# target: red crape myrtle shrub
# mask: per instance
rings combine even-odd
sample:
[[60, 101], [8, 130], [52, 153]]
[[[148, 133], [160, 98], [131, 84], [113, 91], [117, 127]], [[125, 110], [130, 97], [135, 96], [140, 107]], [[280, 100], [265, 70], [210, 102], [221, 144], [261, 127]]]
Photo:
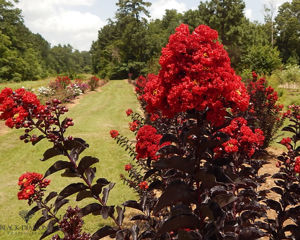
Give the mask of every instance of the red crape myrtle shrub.
[[[280, 188], [273, 191], [294, 191], [292, 195], [282, 194], [284, 203], [279, 202], [282, 212], [289, 212], [289, 215], [278, 214], [278, 220], [267, 219], [266, 208], [280, 210], [277, 203], [271, 202], [267, 195], [268, 191], [258, 189], [268, 174], [260, 175], [259, 170], [266, 161], [259, 159], [252, 159], [253, 153], [261, 147], [263, 139], [261, 130], [247, 127], [247, 120], [240, 117], [248, 107], [249, 97], [240, 79], [230, 66], [230, 61], [226, 52], [217, 40], [217, 32], [201, 24], [191, 35], [186, 25], [181, 25], [172, 36], [160, 59], [161, 69], [158, 76], [152, 75], [148, 78], [143, 96], [147, 109], [154, 117], [152, 123], [146, 123], [137, 113], [127, 112], [133, 121], [138, 120], [139, 124], [135, 144], [116, 130], [110, 132], [113, 139], [128, 151], [134, 162], [126, 163], [124, 181], [134, 188], [139, 196], [139, 200], [129, 200], [118, 206], [107, 205], [109, 194], [115, 184], [104, 178], [96, 178], [96, 168], [92, 166], [100, 161], [93, 156], [80, 156], [89, 145], [82, 139], [66, 135], [67, 128], [73, 126], [73, 120], [67, 117], [61, 119], [66, 110], [57, 100], [53, 100], [36, 113], [30, 110], [21, 127], [25, 127], [25, 134], [20, 138], [24, 140], [33, 139], [33, 145], [44, 138], [49, 140], [53, 146], [44, 152], [42, 162], [59, 155], [67, 160], [56, 160], [44, 174], [44, 178], [63, 170], [62, 176], [72, 177], [73, 182], [58, 192], [51, 192], [31, 210], [30, 215], [42, 209], [43, 216], [36, 222], [34, 229], [47, 222], [48, 226], [41, 239], [59, 231], [63, 232], [66, 239], [90, 239], [95, 240], [110, 236], [117, 239], [158, 239], [162, 240], [179, 239], [258, 239], [264, 236], [277, 236], [273, 233], [291, 232], [292, 238], [296, 238], [299, 227], [299, 208], [295, 207], [290, 211], [292, 199], [298, 202], [297, 176], [297, 148], [290, 146], [290, 156], [292, 174], [285, 173], [291, 184], [278, 182]], [[81, 233], [81, 218], [89, 214], [100, 215], [105, 219], [110, 218], [114, 226], [103, 226], [92, 235]], [[78, 209], [68, 211], [64, 218], [60, 219], [60, 208], [69, 202], [68, 198], [75, 194], [78, 202], [88, 198], [95, 201]], [[135, 208], [138, 212], [131, 218], [133, 226], [124, 225], [124, 216], [126, 208]], [[299, 128], [296, 121], [296, 126], [287, 126], [295, 134], [290, 144], [299, 138]], [[294, 220], [294, 224], [283, 230], [282, 218]], [[39, 130], [42, 135], [33, 137], [32, 130]], [[18, 106], [24, 106], [18, 98], [12, 100]], [[52, 239], [60, 239], [57, 235]]]
[[[281, 130], [291, 133], [291, 137], [283, 138], [279, 143], [286, 147], [287, 151], [282, 154], [278, 157], [278, 161], [276, 165], [279, 171], [272, 176], [275, 180], [276, 187], [272, 187], [270, 190], [280, 196], [279, 200], [275, 199], [268, 199], [265, 201], [269, 208], [276, 212], [275, 219], [268, 219], [267, 223], [269, 224], [264, 226], [264, 228], [269, 234], [271, 240], [280, 239], [298, 239], [300, 235], [300, 208], [299, 204], [300, 200], [300, 144], [299, 146], [300, 138], [300, 106], [291, 105], [284, 115], [289, 121], [289, 124]], [[286, 221], [291, 220], [293, 221]]]
[[[153, 133], [147, 132], [140, 137], [138, 131], [136, 147], [136, 162], [144, 171], [142, 180], [147, 180], [148, 187], [145, 192], [140, 192], [140, 202], [125, 203], [125, 205], [138, 209], [144, 208], [143, 215], [134, 216], [133, 219], [140, 219], [145, 221], [146, 231], [142, 233], [140, 237], [147, 233], [150, 239], [257, 239], [267, 234], [261, 231], [262, 222], [254, 221], [266, 216], [267, 206], [260, 201], [266, 198], [267, 190], [257, 190], [258, 186], [264, 182], [267, 175], [259, 175], [258, 171], [266, 161], [253, 161], [252, 156], [263, 144], [264, 137], [260, 129], [251, 129], [244, 118], [234, 118], [248, 109], [249, 97], [243, 84], [230, 66], [230, 61], [226, 52], [217, 41], [217, 32], [206, 26], [200, 26], [190, 35], [187, 25], [181, 25], [171, 37], [167, 46], [163, 51], [160, 59], [161, 69], [158, 75], [148, 75], [142, 98], [146, 105], [146, 110], [152, 114], [153, 118], [152, 124]], [[129, 178], [126, 182], [132, 187], [143, 186], [135, 167], [133, 165], [129, 171]], [[148, 157], [146, 165], [140, 165], [140, 145], [147, 154], [156, 152], [154, 157]], [[160, 147], [148, 151], [147, 146], [153, 146], [153, 135], [161, 135], [159, 142]]]
[[147, 104], [146, 110], [152, 114], [159, 112], [164, 116], [173, 117], [178, 113], [184, 112], [191, 110], [203, 111], [208, 108], [206, 115], [206, 119], [216, 126], [221, 126], [224, 122], [224, 118], [226, 114], [226, 109], [230, 108], [232, 112], [244, 111], [248, 108], [249, 98], [244, 85], [241, 81], [241, 77], [237, 76], [230, 65], [230, 60], [227, 53], [218, 41], [218, 33], [207, 26], [201, 25], [191, 34], [187, 25], [182, 24], [176, 29], [176, 33], [170, 36], [169, 42], [163, 50], [159, 61], [161, 68], [158, 75], [150, 75], [146, 84], [143, 97]]
[[264, 148], [268, 147], [272, 141], [277, 137], [276, 134], [282, 125], [284, 120], [281, 115], [281, 110], [283, 109], [283, 105], [277, 103], [278, 99], [277, 93], [271, 86], [267, 86], [267, 81], [263, 78], [257, 79], [257, 74], [254, 72], [252, 72], [252, 82], [251, 80], [247, 87], [250, 97], [250, 102], [248, 114], [249, 114], [249, 124], [255, 128], [260, 128], [264, 133], [265, 139], [263, 147]]
[[88, 84], [89, 86], [91, 91], [94, 91], [98, 86], [99, 88], [100, 83], [100, 79], [95, 76], [93, 76], [89, 79]]
[[67, 86], [71, 84], [71, 81], [69, 77], [67, 76], [57, 76], [57, 77], [54, 82], [50, 82], [49, 86], [54, 89], [56, 90], [65, 89], [66, 89]]

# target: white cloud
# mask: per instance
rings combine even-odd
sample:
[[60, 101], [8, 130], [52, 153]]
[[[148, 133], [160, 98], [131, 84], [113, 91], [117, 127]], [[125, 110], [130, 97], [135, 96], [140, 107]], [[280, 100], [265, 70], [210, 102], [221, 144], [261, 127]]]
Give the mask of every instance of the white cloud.
[[89, 50], [91, 42], [97, 39], [97, 34], [99, 29], [106, 23], [98, 17], [98, 16], [88, 12], [79, 11], [77, 7], [81, 6], [86, 7], [92, 7], [95, 0], [23, 0], [17, 6], [22, 9], [26, 26], [28, 26], [31, 31], [40, 33], [43, 37], [53, 45], [70, 43], [75, 48], [81, 50]]
[[245, 11], [245, 15], [248, 19], [252, 20], [253, 18], [252, 13], [252, 9], [246, 9]]
[[179, 12], [181, 13], [187, 10], [187, 8], [185, 4], [176, 0], [159, 0], [157, 1], [152, 3], [152, 5], [150, 8], [150, 14], [153, 19], [160, 18], [162, 18], [165, 13], [165, 10], [168, 9], [175, 9]]

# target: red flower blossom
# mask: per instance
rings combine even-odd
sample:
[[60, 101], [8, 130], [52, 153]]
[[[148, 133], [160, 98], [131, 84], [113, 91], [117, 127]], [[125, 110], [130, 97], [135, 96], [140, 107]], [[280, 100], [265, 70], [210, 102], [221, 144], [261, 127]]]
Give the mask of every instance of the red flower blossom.
[[141, 190], [145, 190], [149, 188], [148, 183], [145, 181], [141, 182], [137, 185], [139, 186]]
[[129, 126], [130, 130], [134, 132], [135, 131], [136, 131], [139, 125], [139, 121], [135, 120], [135, 121], [129, 123]]
[[133, 112], [133, 110], [131, 109], [127, 109], [126, 112], [127, 116], [130, 116]]
[[20, 186], [20, 190], [18, 193], [18, 199], [21, 200], [33, 199], [42, 189], [47, 187], [50, 183], [50, 179], [43, 179], [43, 175], [38, 173], [32, 172], [28, 172], [23, 174], [19, 177], [18, 185]]
[[35, 187], [34, 185], [30, 185], [28, 186], [22, 190], [23, 191], [18, 192], [18, 199], [21, 200], [26, 200], [33, 196], [35, 192]]
[[111, 129], [110, 134], [112, 138], [116, 138], [119, 134], [120, 133], [116, 130], [112, 130]]
[[288, 138], [283, 138], [280, 142], [281, 144], [286, 146], [290, 144], [291, 142], [291, 138], [287, 137]]
[[132, 169], [132, 165], [130, 164], [126, 164], [125, 167], [125, 171], [130, 171]]
[[160, 112], [163, 116], [172, 117], [178, 113], [193, 109], [201, 111], [208, 109], [207, 119], [214, 125], [218, 126], [223, 124], [227, 109], [234, 111], [244, 111], [248, 108], [249, 97], [243, 84], [240, 77], [236, 75], [230, 64], [230, 60], [227, 53], [221, 44], [217, 41], [218, 35], [216, 31], [204, 25], [197, 27], [191, 35], [187, 25], [182, 24], [176, 29], [176, 33], [170, 36], [168, 45], [162, 51], [162, 55], [160, 61], [161, 68], [158, 75], [148, 75], [143, 97], [147, 104], [146, 109], [151, 114]]
[[159, 144], [160, 140], [162, 136], [163, 135], [157, 134], [157, 130], [153, 127], [149, 125], [145, 125], [139, 129], [136, 139], [137, 139], [136, 147], [137, 157], [136, 157], [138, 160], [141, 159], [151, 158], [153, 160], [157, 160], [160, 156], [156, 155], [157, 151], [163, 146], [171, 144], [169, 143], [165, 143], [161, 145]]
[[300, 156], [299, 156], [295, 158], [295, 163], [294, 170], [295, 172], [300, 174]]
[[30, 113], [33, 118], [39, 113], [40, 107], [40, 103], [35, 94], [29, 92], [22, 88], [14, 91], [10, 88], [6, 88], [1, 91], [0, 96], [0, 120], [6, 120], [5, 124], [10, 128], [17, 127], [21, 127], [24, 122]]
[[223, 143], [221, 148], [215, 148], [215, 152], [218, 157], [223, 149], [227, 153], [232, 153], [236, 152], [245, 153], [250, 157], [252, 156], [257, 148], [263, 145], [264, 139], [263, 132], [259, 129], [255, 129], [254, 133], [247, 125], [247, 121], [243, 118], [239, 117], [232, 120], [230, 124], [226, 127], [220, 130], [222, 132], [227, 134], [231, 138], [227, 142]]

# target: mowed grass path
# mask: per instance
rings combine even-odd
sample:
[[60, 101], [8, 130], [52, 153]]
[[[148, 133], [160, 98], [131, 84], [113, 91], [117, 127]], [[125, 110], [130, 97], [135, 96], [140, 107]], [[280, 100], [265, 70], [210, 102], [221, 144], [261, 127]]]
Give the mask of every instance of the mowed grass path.
[[[125, 81], [111, 81], [96, 92], [92, 92], [84, 96], [77, 105], [73, 106], [66, 116], [73, 118], [75, 123], [74, 127], [70, 128], [67, 133], [73, 136], [85, 139], [90, 146], [86, 151], [81, 154], [81, 157], [87, 155], [94, 156], [100, 159], [99, 163], [95, 165], [97, 168], [96, 178], [104, 177], [113, 182], [117, 183], [110, 195], [109, 200], [109, 204], [120, 204], [125, 201], [130, 199], [135, 198], [135, 194], [125, 185], [120, 180], [120, 174], [125, 173], [124, 168], [124, 164], [130, 162], [128, 155], [110, 136], [109, 131], [116, 128], [122, 134], [134, 140], [134, 136], [128, 129], [128, 122], [131, 120], [126, 116], [125, 112], [129, 107], [137, 111], [138, 105], [132, 86]], [[32, 227], [41, 213], [37, 213], [26, 226], [25, 221], [20, 217], [19, 212], [31, 209], [24, 200], [17, 200], [17, 194], [18, 190], [17, 181], [19, 176], [26, 171], [31, 171], [43, 173], [58, 159], [65, 160], [63, 156], [51, 159], [45, 162], [39, 161], [44, 151], [52, 145], [44, 140], [35, 146], [29, 144], [25, 144], [19, 140], [19, 135], [24, 131], [20, 130], [11, 130], [0, 137], [0, 239], [3, 240], [34, 240], [40, 238], [42, 230], [34, 232], [26, 228]], [[49, 187], [49, 192], [53, 190], [59, 191], [73, 181], [81, 182], [80, 178], [62, 178], [59, 172], [49, 176], [51, 183]], [[100, 216], [88, 216], [84, 218], [86, 223], [85, 230], [89, 232], [93, 232], [106, 223]], [[70, 204], [82, 207], [95, 200], [91, 199], [83, 202], [73, 202]], [[76, 195], [69, 197], [74, 199]], [[63, 210], [59, 213], [63, 214]]]

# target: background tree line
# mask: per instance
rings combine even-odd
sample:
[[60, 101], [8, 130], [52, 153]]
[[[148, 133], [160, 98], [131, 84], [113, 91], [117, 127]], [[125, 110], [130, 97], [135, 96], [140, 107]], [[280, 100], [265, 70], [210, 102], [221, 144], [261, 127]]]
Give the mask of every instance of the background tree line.
[[80, 52], [78, 50], [74, 50], [71, 45], [60, 45], [52, 47], [50, 45], [41, 35], [32, 33], [24, 24], [20, 9], [16, 8], [14, 5], [14, 1], [0, 0], [0, 81], [15, 81], [34, 80], [45, 77], [50, 75], [66, 73], [70, 75], [82, 72], [91, 72], [91, 57], [90, 53], [86, 51]]
[[92, 68], [94, 73], [98, 73], [102, 77], [113, 79], [128, 78], [128, 73], [132, 73], [133, 77], [150, 72], [156, 72], [158, 68], [158, 61], [162, 47], [166, 45], [169, 36], [181, 22], [188, 24], [192, 30], [200, 24], [205, 24], [218, 31], [220, 40], [228, 51], [234, 68], [239, 72], [255, 69], [259, 73], [269, 74], [283, 64], [300, 64], [300, 0], [292, 0], [281, 5], [275, 18], [272, 2], [265, 9], [265, 23], [252, 22], [244, 16], [245, 2], [241, 0], [212, 0], [200, 3], [197, 10], [188, 10], [182, 14], [174, 10], [166, 10], [165, 14], [162, 19], [152, 19], [147, 9], [152, 3], [142, 0], [119, 0], [117, 4], [118, 9], [113, 20], [109, 19], [108, 23], [98, 31], [98, 40], [93, 42], [91, 49], [92, 59]]

